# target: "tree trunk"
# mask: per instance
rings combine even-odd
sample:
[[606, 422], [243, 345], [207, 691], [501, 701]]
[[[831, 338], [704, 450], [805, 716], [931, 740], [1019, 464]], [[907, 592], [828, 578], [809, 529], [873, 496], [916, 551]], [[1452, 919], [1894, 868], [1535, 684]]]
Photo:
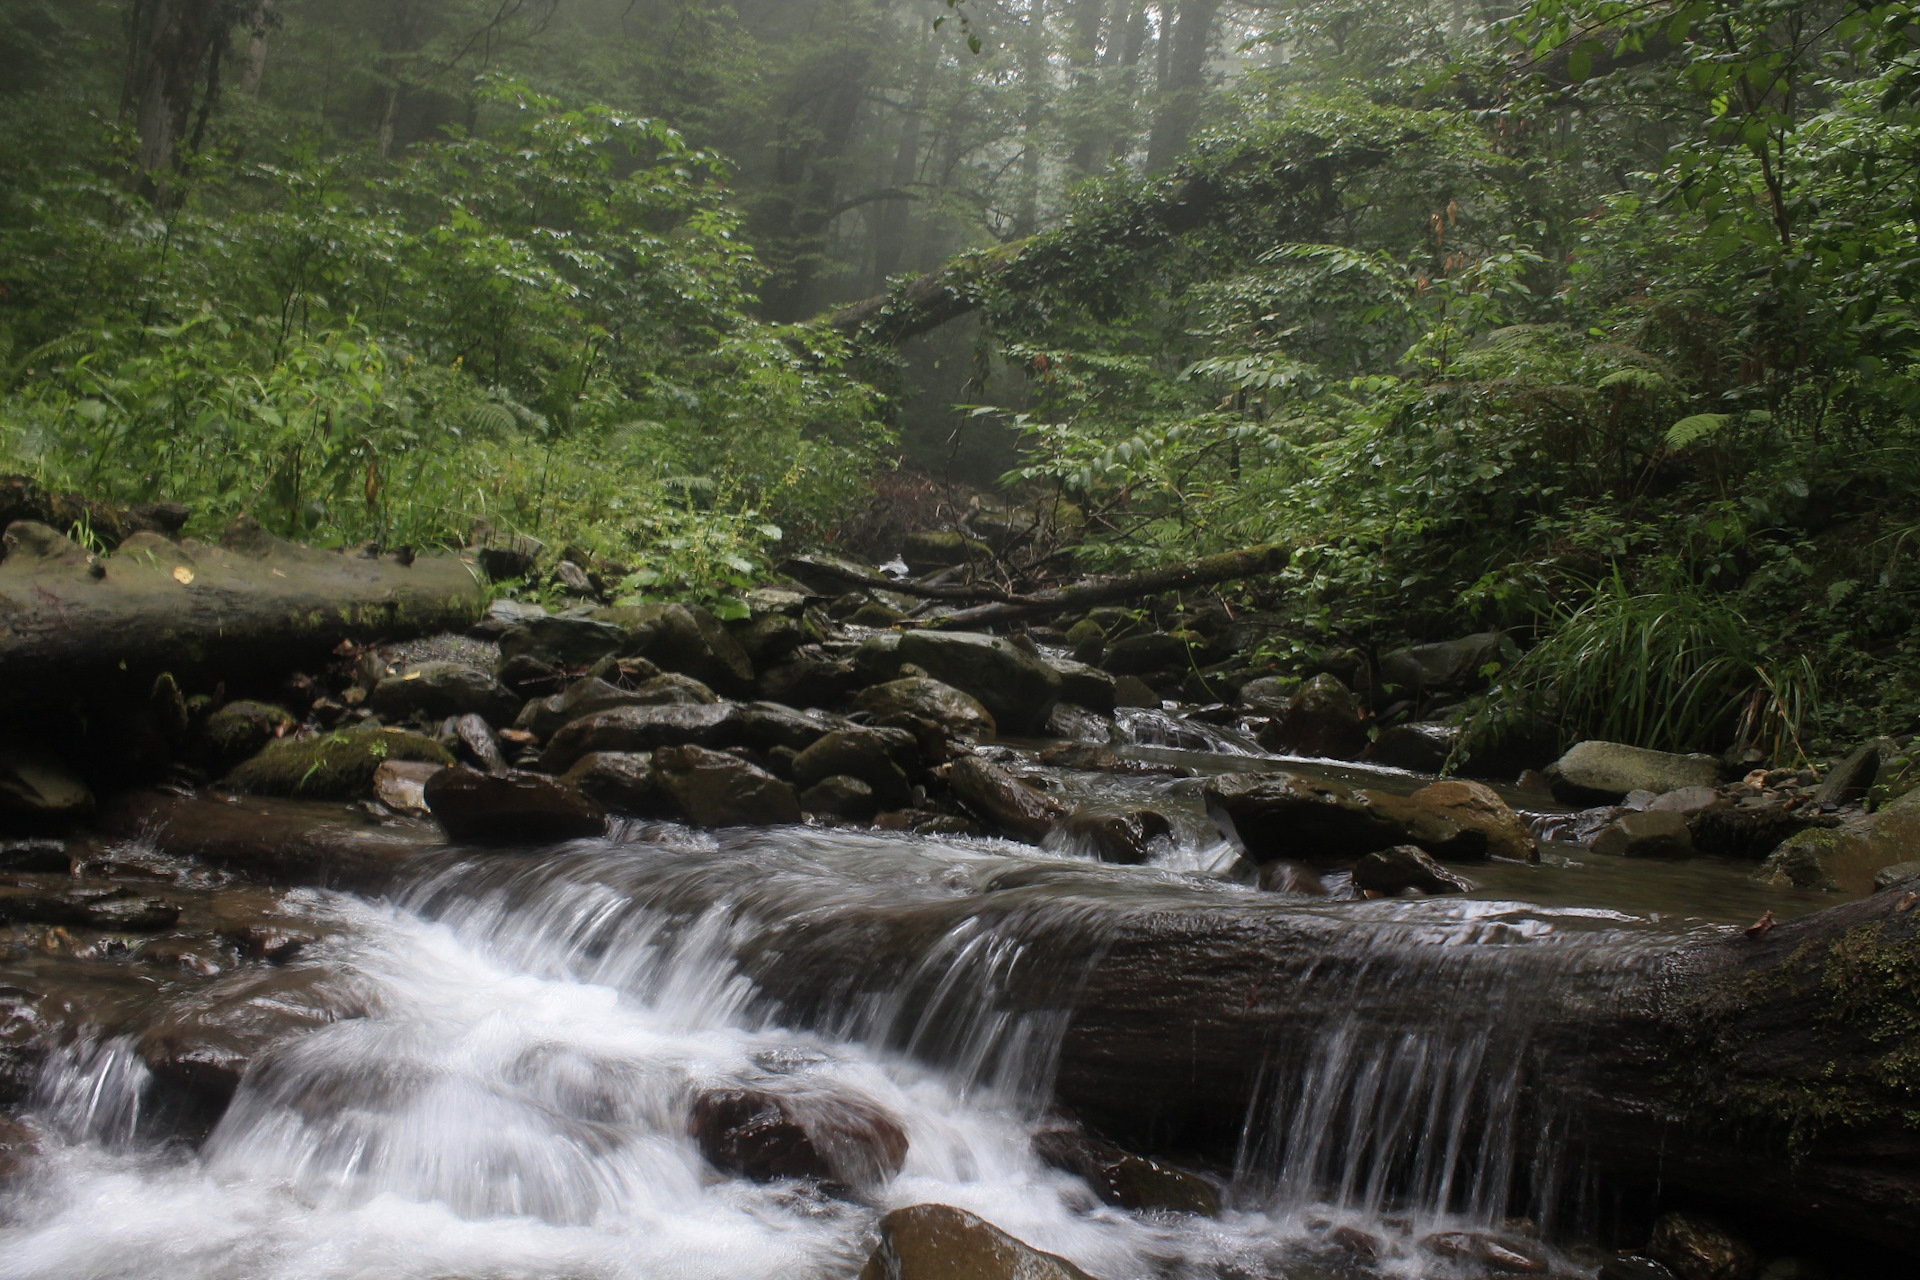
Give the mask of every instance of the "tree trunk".
[[939, 626], [950, 628], [990, 626], [1077, 611], [1120, 600], [1138, 600], [1165, 592], [1278, 572], [1286, 566], [1291, 554], [1286, 546], [1268, 545], [1210, 556], [1172, 566], [1078, 583], [1073, 585], [964, 609], [939, 619]]
[[137, 182], [150, 194], [158, 195], [179, 163], [181, 147], [202, 85], [218, 72], [208, 70], [224, 51], [227, 17], [225, 0], [136, 0], [129, 17], [127, 66], [122, 90], [121, 114], [132, 117], [139, 141], [135, 164]]
[[269, 50], [269, 35], [277, 20], [275, 0], [261, 0], [249, 25], [249, 39], [241, 83], [242, 92], [250, 97], [257, 97], [262, 88]]
[[1159, 172], [1171, 166], [1186, 146], [1199, 116], [1207, 64], [1211, 55], [1220, 0], [1183, 0], [1178, 9], [1178, 19], [1171, 33], [1162, 31], [1163, 47], [1171, 34], [1172, 44], [1159, 86], [1159, 108], [1150, 138], [1147, 161], [1148, 172]]
[[15, 714], [25, 707], [121, 704], [146, 697], [159, 673], [209, 682], [278, 675], [326, 661], [337, 644], [465, 629], [477, 619], [485, 604], [484, 575], [463, 555], [423, 554], [404, 564], [393, 555], [370, 559], [355, 551], [323, 551], [286, 543], [255, 528], [236, 527], [217, 545], [172, 541], [156, 533], [134, 533], [113, 554], [95, 557], [51, 527], [20, 520], [6, 530], [0, 579], [0, 706]]

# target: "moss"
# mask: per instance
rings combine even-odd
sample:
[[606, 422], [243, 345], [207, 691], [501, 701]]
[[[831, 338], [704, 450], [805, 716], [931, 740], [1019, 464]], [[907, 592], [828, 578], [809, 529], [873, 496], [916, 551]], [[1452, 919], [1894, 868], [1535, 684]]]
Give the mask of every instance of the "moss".
[[226, 782], [235, 789], [260, 794], [322, 798], [353, 798], [370, 794], [374, 772], [386, 760], [421, 761], [449, 765], [455, 763], [447, 751], [436, 742], [420, 735], [392, 728], [361, 727], [305, 739], [276, 741], [231, 771]]

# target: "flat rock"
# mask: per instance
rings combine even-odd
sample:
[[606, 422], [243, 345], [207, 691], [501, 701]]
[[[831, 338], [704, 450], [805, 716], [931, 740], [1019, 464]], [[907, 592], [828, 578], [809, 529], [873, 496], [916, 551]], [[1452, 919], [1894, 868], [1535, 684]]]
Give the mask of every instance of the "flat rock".
[[1755, 877], [1764, 883], [1840, 893], [1850, 897], [1864, 897], [1874, 892], [1876, 875], [1885, 868], [1915, 859], [1920, 852], [1920, 789], [1904, 795], [1871, 815], [1857, 815], [1837, 827], [1808, 829], [1791, 836], [1768, 856]]
[[227, 774], [226, 784], [233, 789], [254, 794], [343, 799], [371, 797], [373, 778], [380, 765], [390, 760], [453, 764], [453, 757], [438, 742], [419, 734], [388, 727], [356, 727], [300, 739], [280, 738]]
[[1093, 1280], [1086, 1272], [1064, 1258], [1036, 1250], [970, 1212], [946, 1205], [923, 1204], [890, 1211], [878, 1224], [879, 1241], [857, 1280]]
[[427, 782], [448, 767], [434, 762], [384, 760], [376, 769], [373, 778], [373, 797], [384, 805], [399, 812], [423, 816], [429, 813], [424, 793]]
[[1624, 813], [1601, 829], [1592, 842], [1593, 852], [1607, 856], [1676, 860], [1691, 857], [1694, 851], [1692, 836], [1684, 816], [1670, 810], [1650, 810]]
[[1067, 808], [1048, 794], [1028, 784], [1006, 770], [976, 755], [959, 756], [948, 767], [948, 781], [955, 795], [973, 811], [1006, 834], [1029, 843], [1040, 843], [1068, 814]]
[[606, 827], [603, 809], [572, 786], [542, 774], [514, 772], [491, 776], [464, 769], [447, 769], [428, 780], [422, 792], [433, 817], [454, 841], [486, 845], [515, 845], [557, 842], [603, 835]]
[[1632, 791], [1643, 790], [1660, 794], [1686, 787], [1716, 787], [1720, 774], [1719, 760], [1709, 755], [1682, 755], [1590, 739], [1576, 744], [1546, 770], [1556, 796], [1565, 802], [1575, 804], [1617, 803]]
[[694, 826], [709, 827], [791, 824], [802, 820], [800, 801], [790, 785], [738, 756], [691, 745], [658, 748], [653, 758], [656, 783], [662, 795], [683, 820]]
[[1255, 864], [1279, 861], [1325, 866], [1346, 864], [1368, 853], [1402, 844], [1415, 844], [1436, 857], [1452, 859], [1485, 856], [1486, 836], [1398, 795], [1357, 790], [1329, 780], [1280, 772], [1265, 774], [1226, 774], [1207, 780], [1201, 791], [1210, 816]]
[[1035, 734], [1043, 731], [1050, 710], [1062, 695], [1061, 676], [1042, 659], [1005, 639], [975, 632], [910, 631], [871, 637], [855, 652], [854, 663], [864, 678], [880, 684], [897, 679], [905, 665], [915, 666], [934, 680], [966, 693], [986, 709], [1000, 733]]
[[368, 707], [385, 720], [402, 720], [417, 717], [435, 720], [467, 714], [478, 714], [490, 723], [503, 726], [512, 725], [522, 700], [486, 670], [451, 662], [425, 662], [378, 681], [368, 697]]
[[991, 741], [997, 732], [997, 721], [982, 703], [957, 688], [926, 676], [910, 676], [864, 689], [855, 700], [855, 707], [870, 714], [877, 723], [887, 724], [899, 717], [918, 719], [938, 725], [949, 736], [967, 741]]
[[563, 773], [582, 757], [595, 752], [649, 752], [664, 746], [692, 745], [714, 747], [738, 744], [744, 732], [740, 706], [732, 702], [704, 705], [626, 706], [592, 714], [567, 723], [552, 736], [541, 757], [542, 769], [555, 774]]

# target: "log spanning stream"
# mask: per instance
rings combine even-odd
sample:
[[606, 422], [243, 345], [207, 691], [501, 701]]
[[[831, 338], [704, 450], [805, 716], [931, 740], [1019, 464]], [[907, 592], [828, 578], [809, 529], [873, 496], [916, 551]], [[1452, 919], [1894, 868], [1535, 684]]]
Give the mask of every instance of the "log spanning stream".
[[[404, 859], [383, 896], [295, 888], [290, 902], [329, 934], [290, 966], [312, 975], [335, 1020], [280, 1040], [252, 1063], [204, 1141], [184, 1143], [154, 1113], [153, 1073], [126, 1036], [81, 1037], [42, 1066], [32, 1113], [48, 1138], [0, 1217], [0, 1274], [16, 1278], [657, 1278], [731, 1280], [853, 1276], [886, 1209], [932, 1201], [961, 1207], [1099, 1277], [1320, 1277], [1484, 1275], [1419, 1247], [1436, 1230], [1537, 1231], [1557, 1275], [1592, 1274], [1590, 1243], [1646, 1205], [1593, 1171], [1595, 1082], [1568, 1068], [1623, 1025], [1682, 947], [1732, 933], [1724, 924], [1599, 903], [1539, 905], [1499, 896], [1347, 903], [1263, 893], [1203, 873], [1223, 852], [1187, 828], [1137, 869], [992, 841], [805, 828], [699, 832], [636, 822], [604, 839], [522, 851], [423, 850]], [[895, 1117], [908, 1139], [899, 1172], [851, 1190], [721, 1175], [689, 1134], [698, 1098], [731, 1087]], [[1118, 1140], [1188, 1156], [1223, 1189], [1219, 1216], [1115, 1208], [1036, 1154], [1031, 1135], [1066, 1112]], [[1098, 786], [1166, 800], [1164, 779], [1105, 779]]]

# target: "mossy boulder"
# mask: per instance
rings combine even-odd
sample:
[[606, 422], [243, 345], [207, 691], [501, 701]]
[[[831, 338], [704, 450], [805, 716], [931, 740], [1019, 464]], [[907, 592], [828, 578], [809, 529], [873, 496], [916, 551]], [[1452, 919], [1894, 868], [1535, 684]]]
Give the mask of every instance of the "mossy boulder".
[[1065, 633], [1065, 641], [1077, 661], [1093, 665], [1098, 664], [1104, 652], [1106, 644], [1106, 632], [1099, 624], [1090, 618], [1083, 618], [1073, 624]]
[[371, 796], [375, 772], [388, 760], [429, 762], [449, 766], [455, 763], [449, 752], [436, 741], [418, 734], [388, 727], [356, 727], [309, 738], [277, 740], [229, 772], [226, 784], [237, 791], [268, 795], [347, 799]]
[[221, 707], [206, 718], [201, 731], [206, 750], [217, 766], [228, 767], [257, 753], [277, 738], [292, 730], [297, 722], [287, 710], [275, 704], [248, 700], [238, 700]]
[[921, 574], [978, 560], [991, 559], [992, 552], [986, 543], [968, 537], [956, 531], [918, 531], [905, 536], [901, 557], [911, 572]]

